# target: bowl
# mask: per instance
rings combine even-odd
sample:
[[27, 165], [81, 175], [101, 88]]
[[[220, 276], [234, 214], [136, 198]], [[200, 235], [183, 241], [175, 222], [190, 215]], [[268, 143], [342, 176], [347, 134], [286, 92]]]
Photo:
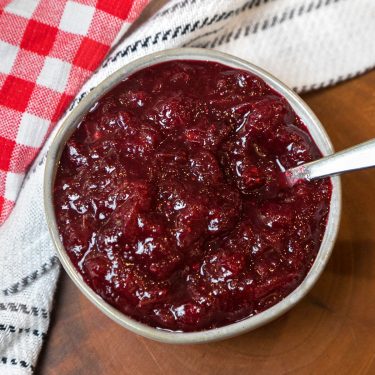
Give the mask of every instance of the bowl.
[[87, 298], [105, 314], [120, 325], [135, 333], [154, 340], [167, 343], [184, 344], [209, 342], [229, 338], [255, 329], [273, 320], [286, 312], [305, 296], [317, 281], [329, 259], [338, 231], [341, 212], [341, 186], [339, 177], [332, 178], [332, 195], [326, 230], [317, 256], [310, 270], [304, 280], [294, 291], [272, 307], [258, 314], [237, 322], [222, 327], [196, 332], [174, 332], [154, 328], [139, 322], [125, 315], [106, 302], [87, 285], [80, 274], [75, 268], [69, 258], [60, 239], [56, 222], [53, 201], [53, 185], [60, 157], [65, 144], [83, 117], [95, 103], [99, 99], [126, 77], [143, 68], [166, 61], [175, 60], [194, 60], [213, 61], [232, 67], [248, 71], [260, 77], [276, 91], [286, 98], [294, 110], [307, 127], [312, 137], [324, 156], [333, 153], [333, 148], [329, 138], [322, 125], [304, 101], [283, 83], [262, 69], [248, 62], [227, 54], [211, 50], [186, 48], [160, 51], [136, 60], [119, 69], [94, 88], [73, 110], [68, 116], [57, 133], [50, 147], [47, 158], [44, 177], [44, 202], [47, 221], [50, 233], [57, 251], [58, 256], [65, 270], [76, 285]]

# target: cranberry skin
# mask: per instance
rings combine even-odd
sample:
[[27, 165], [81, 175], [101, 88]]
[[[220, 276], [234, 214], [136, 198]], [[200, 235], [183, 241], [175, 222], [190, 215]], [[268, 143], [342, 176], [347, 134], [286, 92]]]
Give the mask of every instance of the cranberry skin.
[[130, 76], [100, 100], [88, 113], [67, 142], [60, 161], [54, 188], [55, 211], [60, 235], [69, 257], [88, 285], [105, 300], [130, 317], [154, 327], [164, 329], [189, 332], [223, 326], [256, 314], [272, 306], [293, 291], [304, 279], [316, 257], [325, 231], [331, 193], [330, 180], [307, 182], [288, 188], [280, 176], [281, 167], [288, 168], [319, 157], [320, 153], [303, 124], [286, 101], [259, 78], [247, 72], [210, 62], [172, 61], [144, 69]]
[[295, 116], [290, 106], [284, 98], [270, 95], [254, 102], [249, 109], [250, 110], [249, 114], [243, 122], [243, 126], [238, 129], [239, 134], [244, 134], [248, 132], [251, 135], [265, 139], [265, 136], [269, 136], [273, 140], [274, 136], [272, 134], [278, 130], [278, 128], [285, 126], [285, 124], [293, 123], [295, 119]]
[[206, 117], [201, 117], [194, 125], [184, 130], [185, 140], [188, 144], [197, 145], [209, 151], [217, 151], [220, 145], [230, 133], [232, 129], [230, 124], [220, 119], [213, 121]]
[[204, 182], [208, 184], [217, 184], [223, 180], [223, 175], [218, 163], [214, 155], [206, 150], [194, 150], [190, 153], [189, 162], [189, 167], [190, 171], [194, 177], [198, 182]]

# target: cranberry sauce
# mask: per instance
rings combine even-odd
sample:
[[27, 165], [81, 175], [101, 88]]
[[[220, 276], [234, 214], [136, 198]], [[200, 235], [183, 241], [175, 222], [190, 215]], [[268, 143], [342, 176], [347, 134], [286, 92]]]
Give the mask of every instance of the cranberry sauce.
[[63, 243], [73, 263], [89, 286], [106, 301], [130, 317], [152, 326], [170, 330], [195, 331], [226, 325], [258, 313], [277, 303], [294, 290], [304, 279], [316, 257], [325, 230], [331, 194], [331, 182], [327, 179], [309, 183], [303, 182], [292, 188], [285, 188], [279, 179], [280, 171], [322, 156], [306, 128], [285, 99], [275, 92], [261, 79], [249, 73], [212, 62], [170, 61], [144, 69], [127, 78], [100, 100], [84, 118], [65, 146], [55, 180], [54, 199], [58, 226]]

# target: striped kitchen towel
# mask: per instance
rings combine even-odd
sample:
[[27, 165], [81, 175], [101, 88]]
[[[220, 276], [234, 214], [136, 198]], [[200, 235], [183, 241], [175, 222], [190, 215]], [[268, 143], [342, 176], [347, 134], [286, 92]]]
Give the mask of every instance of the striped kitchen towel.
[[[360, 74], [375, 66], [375, 0], [369, 0], [204, 0], [176, 0], [167, 2], [156, 14], [129, 36], [123, 37], [126, 26], [136, 17], [145, 2], [139, 1], [90, 0], [80, 1], [15, 0], [11, 2], [0, 0], [0, 208], [2, 221], [8, 215], [15, 201], [15, 207], [0, 229], [0, 374], [17, 374], [30, 373], [34, 369], [39, 351], [47, 332], [53, 295], [59, 270], [58, 264], [48, 232], [43, 211], [42, 187], [45, 156], [53, 134], [63, 121], [62, 112], [72, 98], [69, 111], [97, 84], [121, 66], [148, 53], [174, 47], [190, 47], [213, 48], [236, 55], [263, 67], [300, 92], [328, 86]], [[112, 46], [117, 34], [117, 42], [96, 70], [99, 62]], [[111, 24], [110, 20], [116, 20], [116, 26]]]

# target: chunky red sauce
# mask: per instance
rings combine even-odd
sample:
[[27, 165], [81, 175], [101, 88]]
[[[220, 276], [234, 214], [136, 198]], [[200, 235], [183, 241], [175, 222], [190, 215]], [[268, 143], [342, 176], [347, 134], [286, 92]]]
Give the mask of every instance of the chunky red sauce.
[[125, 80], [98, 102], [86, 116], [66, 144], [57, 173], [54, 196], [57, 221], [62, 241], [73, 263], [91, 288], [113, 306], [137, 320], [152, 326], [170, 330], [193, 331], [226, 325], [258, 313], [277, 303], [297, 287], [307, 274], [317, 254], [325, 229], [331, 193], [330, 180], [303, 183], [289, 189], [282, 187], [278, 177], [281, 170], [318, 158], [321, 154], [305, 127], [284, 98], [275, 92], [259, 78], [249, 73], [212, 62], [172, 61], [141, 70]]

